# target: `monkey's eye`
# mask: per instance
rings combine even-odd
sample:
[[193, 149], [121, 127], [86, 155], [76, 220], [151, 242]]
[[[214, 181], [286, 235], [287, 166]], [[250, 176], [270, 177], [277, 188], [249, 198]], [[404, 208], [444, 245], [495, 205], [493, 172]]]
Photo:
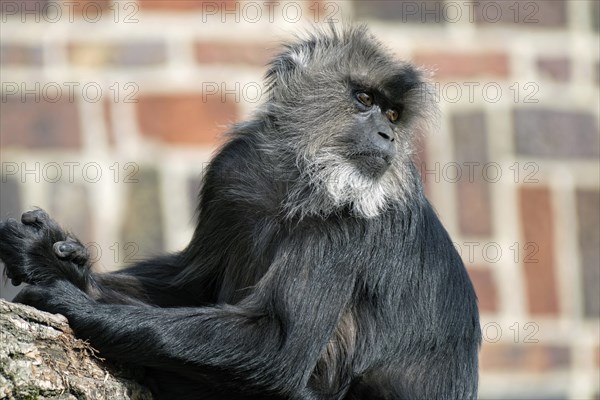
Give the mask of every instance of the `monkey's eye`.
[[357, 99], [364, 105], [368, 107], [371, 107], [373, 104], [373, 98], [370, 94], [363, 92], [359, 92], [356, 96]]
[[386, 115], [388, 119], [392, 122], [396, 122], [397, 121], [399, 117], [399, 113], [396, 110], [390, 109], [386, 111]]

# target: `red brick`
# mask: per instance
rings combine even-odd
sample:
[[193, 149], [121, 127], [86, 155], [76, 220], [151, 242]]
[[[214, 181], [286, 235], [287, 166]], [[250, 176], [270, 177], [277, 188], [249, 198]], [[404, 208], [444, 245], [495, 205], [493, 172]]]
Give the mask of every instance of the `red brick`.
[[[568, 369], [571, 363], [571, 353], [569, 348], [557, 345], [545, 345], [530, 343], [520, 343], [516, 344], [500, 343], [484, 343], [480, 353], [480, 366], [482, 370], [491, 371], [512, 371], [517, 370], [532, 373], [538, 373], [551, 371], [559, 369]], [[510, 340], [514, 340], [514, 331], [507, 328], [501, 334], [510, 336]], [[518, 340], [524, 340], [521, 334]]]
[[475, 288], [478, 299], [480, 312], [498, 312], [498, 303], [497, 286], [492, 271], [486, 267], [475, 267], [477, 268], [468, 267], [468, 273]]
[[166, 142], [182, 144], [206, 144], [213, 145], [217, 143], [219, 134], [223, 132], [223, 126], [229, 124], [237, 119], [237, 105], [233, 102], [222, 102], [219, 95], [206, 96], [205, 100], [201, 94], [177, 95], [164, 95], [144, 95], [140, 97], [137, 106], [137, 115], [140, 127], [143, 134]]
[[557, 58], [543, 57], [537, 60], [537, 67], [541, 76], [545, 78], [557, 81], [564, 82], [568, 81], [570, 77], [571, 71], [571, 64], [568, 58], [561, 57]]
[[200, 42], [195, 44], [195, 50], [196, 60], [200, 63], [209, 64], [218, 63], [235, 64], [266, 65], [275, 54], [274, 49], [269, 49], [266, 45], [247, 43], [205, 42]]
[[34, 95], [27, 95], [24, 102], [20, 97], [9, 96], [0, 108], [0, 144], [3, 149], [11, 146], [37, 148], [51, 147], [56, 148], [78, 148], [81, 144], [79, 121], [79, 115], [76, 104], [69, 101], [66, 95], [56, 102], [45, 101], [40, 97], [40, 102], [35, 102]]
[[509, 76], [509, 61], [508, 56], [504, 53], [495, 52], [479, 53], [471, 53], [449, 52], [443, 51], [432, 53], [432, 52], [418, 52], [413, 57], [416, 64], [424, 66], [434, 71], [434, 77], [441, 80], [449, 78], [467, 78], [485, 76], [505, 78]]
[[519, 191], [520, 208], [523, 233], [522, 234], [523, 242], [520, 247], [525, 250], [521, 261], [525, 276], [525, 286], [527, 291], [528, 307], [531, 314], [557, 314], [559, 310], [559, 303], [556, 280], [554, 246], [554, 217], [549, 188], [542, 187], [533, 188], [521, 187]]

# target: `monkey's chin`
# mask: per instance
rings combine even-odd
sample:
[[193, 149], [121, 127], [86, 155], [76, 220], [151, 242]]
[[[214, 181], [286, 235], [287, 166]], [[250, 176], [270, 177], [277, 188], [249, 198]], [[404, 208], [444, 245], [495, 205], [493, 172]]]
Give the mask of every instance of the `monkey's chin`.
[[353, 161], [360, 172], [366, 176], [375, 180], [380, 178], [387, 171], [391, 164], [390, 160], [386, 157], [379, 155], [369, 154], [367, 155], [360, 155], [353, 157]]

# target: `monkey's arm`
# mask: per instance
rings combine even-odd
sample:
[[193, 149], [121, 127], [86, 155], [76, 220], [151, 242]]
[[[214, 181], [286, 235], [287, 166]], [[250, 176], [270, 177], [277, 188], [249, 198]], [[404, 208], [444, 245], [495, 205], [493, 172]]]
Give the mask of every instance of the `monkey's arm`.
[[97, 300], [104, 303], [121, 304], [138, 304], [142, 303], [162, 307], [193, 306], [205, 302], [213, 295], [209, 284], [201, 285], [198, 281], [194, 291], [173, 284], [174, 279], [182, 270], [180, 259], [180, 254], [170, 254], [149, 259], [133, 264], [119, 271], [108, 273], [91, 273], [91, 285], [84, 291]]
[[23, 297], [24, 302], [44, 310], [65, 314], [78, 337], [89, 340], [104, 356], [136, 364], [169, 370], [201, 380], [210, 379], [224, 385], [248, 386], [249, 392], [254, 387], [284, 393], [296, 392], [305, 386], [322, 350], [331, 336], [340, 314], [351, 297], [355, 275], [341, 266], [336, 252], [326, 245], [328, 238], [315, 235], [309, 238], [290, 239], [283, 242], [268, 272], [257, 285], [253, 293], [237, 305], [221, 305], [213, 307], [163, 309], [143, 306], [99, 304], [67, 282], [58, 280], [48, 285], [28, 287]]

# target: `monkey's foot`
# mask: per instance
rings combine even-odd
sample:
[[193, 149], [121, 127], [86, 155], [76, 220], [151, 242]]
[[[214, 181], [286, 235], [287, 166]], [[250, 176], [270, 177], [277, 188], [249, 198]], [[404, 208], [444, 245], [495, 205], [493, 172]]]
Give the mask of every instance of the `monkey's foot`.
[[31, 284], [39, 284], [46, 283], [62, 278], [69, 280], [75, 283], [81, 280], [86, 266], [89, 267], [89, 257], [83, 245], [73, 237], [68, 236], [64, 230], [41, 208], [23, 213], [20, 222], [14, 219], [10, 219], [0, 222], [0, 258], [6, 266], [6, 274], [13, 284], [17, 285], [23, 282]]

